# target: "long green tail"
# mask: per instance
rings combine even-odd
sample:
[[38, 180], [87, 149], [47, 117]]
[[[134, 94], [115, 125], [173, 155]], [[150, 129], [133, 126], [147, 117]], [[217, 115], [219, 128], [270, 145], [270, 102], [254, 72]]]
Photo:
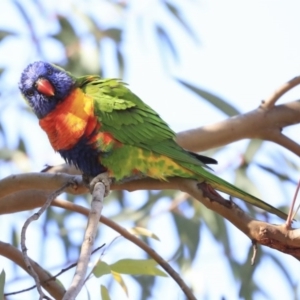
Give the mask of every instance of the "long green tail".
[[270, 213], [272, 213], [283, 219], [287, 219], [287, 214], [274, 207], [267, 203], [253, 196], [238, 188], [224, 180], [214, 175], [208, 171], [203, 168], [200, 169], [198, 166], [193, 165], [193, 167], [189, 164], [181, 163], [181, 165], [189, 169], [197, 174], [201, 178], [205, 178], [205, 181], [211, 185], [215, 189], [237, 198], [241, 199], [245, 201]]

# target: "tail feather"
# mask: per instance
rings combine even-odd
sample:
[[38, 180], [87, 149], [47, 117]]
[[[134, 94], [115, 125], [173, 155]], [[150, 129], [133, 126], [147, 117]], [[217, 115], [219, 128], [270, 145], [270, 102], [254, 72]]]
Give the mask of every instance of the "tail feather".
[[221, 183], [215, 181], [211, 181], [210, 183], [213, 188], [237, 198], [244, 200], [244, 201], [262, 209], [270, 213], [272, 213], [285, 220], [287, 218], [287, 214], [283, 212], [269, 204], [263, 201], [256, 197], [249, 194], [234, 186], [230, 184], [225, 181]]
[[205, 178], [205, 181], [211, 185], [215, 189], [237, 198], [244, 200], [244, 201], [262, 209], [270, 213], [274, 214], [283, 219], [287, 219], [287, 214], [283, 212], [269, 204], [263, 201], [256, 197], [249, 194], [233, 185], [202, 168], [200, 171], [198, 166], [192, 166], [194, 167], [184, 165], [189, 169], [199, 175], [199, 178]]
[[188, 151], [189, 154], [193, 156], [198, 160], [205, 164], [216, 164], [218, 163], [215, 159], [202, 155], [192, 152]]

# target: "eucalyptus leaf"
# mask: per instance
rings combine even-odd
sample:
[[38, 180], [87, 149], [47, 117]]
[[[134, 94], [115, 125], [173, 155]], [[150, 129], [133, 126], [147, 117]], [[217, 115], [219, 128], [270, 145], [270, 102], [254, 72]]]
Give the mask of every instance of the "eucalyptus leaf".
[[173, 42], [170, 37], [170, 36], [164, 28], [159, 25], [157, 25], [156, 28], [156, 32], [160, 40], [161, 41], [162, 41], [165, 46], [169, 49], [172, 54], [174, 58], [174, 59], [178, 60], [179, 57], [178, 54], [177, 50]]
[[[250, 263], [250, 261], [253, 255], [253, 249], [254, 248], [250, 247], [249, 248], [248, 254], [244, 263], [239, 266], [238, 270], [239, 274], [238, 278], [249, 278], [249, 280], [243, 280], [241, 284], [240, 291], [239, 295], [241, 299], [252, 299], [254, 298], [254, 294], [258, 292], [263, 292], [254, 280], [254, 273], [256, 269], [256, 267], [259, 263], [261, 261], [262, 255], [261, 251], [258, 250], [256, 254], [255, 260], [255, 264], [253, 267]], [[270, 297], [266, 297], [267, 299]]]
[[295, 180], [288, 176], [288, 174], [281, 172], [282, 171], [280, 168], [280, 171], [276, 170], [273, 168], [259, 163], [255, 164], [260, 168], [266, 171], [271, 174], [276, 176], [279, 180], [284, 181], [288, 181], [296, 185], [298, 184]]
[[224, 113], [229, 116], [233, 116], [238, 115], [241, 113], [236, 108], [227, 101], [216, 95], [204, 89], [195, 86], [180, 79], [177, 79], [177, 81], [195, 93], [202, 98], [206, 100]]
[[109, 293], [107, 289], [104, 285], [101, 285], [101, 296], [102, 300], [111, 300], [110, 295], [109, 297]]
[[105, 262], [101, 260], [98, 260], [98, 261], [94, 267], [92, 271], [93, 275], [98, 278], [104, 275], [110, 274], [111, 273], [111, 269], [109, 265]]
[[108, 37], [115, 41], [117, 44], [121, 42], [122, 36], [123, 31], [121, 29], [117, 28], [109, 28], [107, 29], [102, 32], [105, 37]]
[[188, 22], [185, 21], [183, 17], [182, 18], [181, 10], [177, 8], [174, 4], [168, 1], [166, 1], [164, 2], [167, 8], [175, 18], [181, 25], [190, 36], [196, 41], [198, 41], [197, 37], [192, 29], [189, 25]]
[[111, 270], [118, 273], [134, 275], [143, 275], [158, 276], [167, 277], [166, 273], [157, 268], [157, 262], [152, 259], [122, 259], [111, 265], [110, 266]]
[[281, 271], [284, 276], [288, 282], [290, 286], [296, 288], [295, 284], [292, 279], [291, 276], [291, 275], [286, 266], [276, 255], [271, 252], [268, 255], [275, 263]]
[[242, 167], [238, 169], [237, 169], [235, 173], [236, 173], [235, 184], [238, 187], [242, 190], [255, 196], [259, 198], [261, 198], [260, 192], [256, 186], [247, 174], [247, 168], [243, 167]]
[[4, 270], [2, 270], [2, 272], [0, 274], [0, 299], [4, 299], [4, 291], [5, 279], [6, 275]]
[[117, 59], [119, 70], [119, 77], [122, 78], [123, 78], [124, 72], [124, 57], [121, 50], [119, 46], [116, 46], [116, 53]]
[[250, 163], [254, 158], [254, 157], [261, 147], [263, 143], [263, 140], [253, 139], [248, 143], [248, 145], [244, 154], [244, 158], [246, 163]]
[[129, 232], [135, 235], [140, 235], [149, 237], [154, 239], [160, 241], [160, 240], [157, 235], [154, 234], [154, 233], [147, 229], [142, 227], [135, 227], [128, 229]]
[[114, 279], [115, 280], [117, 281], [127, 296], [128, 298], [128, 289], [123, 278], [120, 273], [119, 273], [112, 271], [111, 273]]
[[53, 35], [53, 37], [62, 42], [65, 47], [70, 46], [70, 45], [75, 43], [78, 41], [78, 37], [69, 19], [61, 15], [58, 16], [58, 21], [60, 25], [60, 30], [57, 34]]
[[183, 245], [187, 247], [189, 255], [189, 258], [192, 262], [195, 257], [199, 245], [200, 231], [200, 224], [201, 226], [200, 220], [198, 217], [192, 218], [188, 218], [176, 212], [172, 213], [177, 229], [178, 236], [180, 241]]
[[5, 37], [15, 34], [13, 32], [4, 30], [0, 30], [0, 43]]

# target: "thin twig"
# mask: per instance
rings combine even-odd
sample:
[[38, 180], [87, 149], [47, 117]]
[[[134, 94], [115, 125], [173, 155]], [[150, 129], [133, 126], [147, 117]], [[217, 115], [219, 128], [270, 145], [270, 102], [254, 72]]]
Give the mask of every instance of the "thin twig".
[[255, 260], [257, 255], [257, 247], [258, 249], [257, 244], [257, 242], [253, 240], [252, 242], [253, 254], [251, 260], [251, 265], [253, 266], [255, 264]]
[[[40, 282], [39, 277], [33, 268], [29, 259], [29, 257], [27, 254], [27, 249], [25, 241], [26, 241], [26, 231], [28, 227], [31, 222], [37, 220], [39, 217], [38, 213], [35, 213], [35, 214], [28, 218], [25, 222], [22, 228], [21, 235], [21, 247], [23, 255], [23, 258], [28, 270], [29, 274], [31, 274], [33, 278], [35, 281], [37, 289], [39, 294], [39, 298], [40, 300], [45, 298], [46, 297], [42, 290]], [[42, 206], [41, 210], [43, 208]]]
[[300, 84], [300, 76], [298, 76], [294, 78], [285, 83], [280, 87], [269, 97], [264, 101], [262, 103], [260, 107], [265, 109], [269, 109], [273, 108], [277, 100], [286, 93], [294, 87]]
[[[30, 259], [32, 267], [34, 268], [40, 279], [40, 281], [44, 289], [55, 299], [62, 299], [63, 295], [64, 295], [65, 291], [64, 287], [59, 283], [58, 282], [53, 280], [47, 281], [47, 279], [49, 279], [51, 275], [39, 265], [35, 262], [31, 260]], [[1, 242], [0, 240], [0, 255], [9, 259], [22, 268], [25, 272], [29, 273], [26, 265], [24, 262], [23, 255], [22, 257], [22, 252], [15, 247], [7, 243]]]
[[101, 214], [103, 206], [103, 201], [105, 190], [105, 185], [101, 182], [97, 182], [93, 190], [93, 197], [91, 205], [91, 209], [89, 213], [88, 222], [83, 243], [81, 249], [81, 251], [76, 270], [74, 275], [73, 280], [68, 290], [64, 296], [62, 300], [68, 300], [75, 299], [81, 290], [84, 283], [88, 265], [90, 259], [92, 248], [95, 238], [97, 232], [98, 224]]
[[[77, 262], [76, 262], [72, 264], [65, 268], [64, 268], [56, 274], [52, 276], [45, 280], [41, 281], [41, 284], [45, 284], [46, 283], [54, 280], [62, 274], [66, 272], [71, 269], [77, 265]], [[5, 293], [4, 296], [9, 296], [23, 293], [31, 290], [35, 288], [37, 286], [35, 285], [32, 286], [28, 288], [16, 291], [15, 292]], [[105, 246], [105, 244], [103, 244], [92, 251], [91, 254], [93, 254], [97, 251]]]
[[296, 213], [293, 213], [295, 204], [297, 199], [298, 194], [300, 187], [300, 180], [297, 185], [297, 186], [293, 199], [292, 203], [290, 207], [287, 219], [285, 224], [287, 229], [289, 229], [291, 228], [291, 224], [294, 217], [297, 212], [298, 208], [297, 209], [295, 212]]
[[65, 190], [65, 188], [71, 184], [72, 183], [67, 183], [59, 189], [49, 195], [46, 202], [44, 204], [39, 210], [38, 212], [34, 214], [26, 220], [22, 228], [21, 233], [21, 247], [23, 255], [24, 261], [27, 267], [29, 272], [35, 280], [38, 292], [39, 292], [39, 299], [44, 299], [44, 298], [48, 299], [48, 297], [43, 293], [39, 278], [33, 267], [27, 254], [27, 249], [25, 241], [26, 241], [26, 233], [27, 229], [31, 222], [32, 222], [39, 219], [39, 218], [43, 213], [51, 204], [54, 199]]

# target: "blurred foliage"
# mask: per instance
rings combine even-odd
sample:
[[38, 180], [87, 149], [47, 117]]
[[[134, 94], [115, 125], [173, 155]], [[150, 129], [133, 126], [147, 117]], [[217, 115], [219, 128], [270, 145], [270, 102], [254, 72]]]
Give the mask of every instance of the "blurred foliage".
[[128, 289], [126, 284], [121, 275], [122, 274], [139, 275], [158, 276], [167, 277], [166, 273], [157, 268], [157, 262], [152, 259], [122, 259], [110, 265], [103, 261], [99, 260], [93, 269], [93, 273], [98, 279], [102, 276], [110, 274], [116, 282], [120, 285], [124, 292], [128, 296]]
[[229, 116], [232, 116], [240, 114], [240, 112], [227, 101], [209, 92], [204, 89], [197, 87], [194, 86], [182, 80], [177, 79], [179, 80], [177, 81], [195, 93], [201, 98], [202, 98], [207, 101], [225, 114]]
[[5, 277], [5, 272], [6, 271], [2, 270], [0, 276], [0, 298], [3, 299], [4, 299], [4, 293]]
[[[63, 9], [42, 1], [21, 1], [15, 0], [10, 3], [18, 13], [24, 28], [19, 32], [5, 28], [0, 31], [0, 46], [11, 37], [19, 36], [23, 43], [25, 38], [31, 47], [30, 52], [25, 51], [24, 66], [37, 57], [43, 60], [50, 58], [45, 42], [49, 42], [62, 52], [53, 62], [62, 65], [69, 71], [76, 74], [96, 73], [102, 75], [105, 70], [105, 52], [102, 47], [109, 41], [118, 70], [118, 76], [122, 78], [124, 73], [129, 67], [123, 49], [126, 42], [123, 38], [126, 33], [126, 23], [132, 4], [128, 1], [89, 1], [67, 1]], [[264, 293], [259, 283], [252, 279], [256, 268], [249, 265], [252, 247], [244, 261], [235, 258], [233, 244], [227, 222], [217, 214], [201, 206], [187, 195], [169, 191], [149, 191], [144, 194], [139, 205], [135, 204], [132, 210], [128, 204], [130, 196], [122, 191], [112, 192], [105, 204], [115, 206], [115, 212], [110, 214], [110, 218], [118, 222], [131, 220], [132, 232], [140, 235], [143, 240], [151, 245], [150, 238], [159, 238], [159, 234], [140, 227], [147, 227], [152, 220], [158, 217], [154, 212], [158, 202], [168, 203], [169, 207], [159, 214], [169, 214], [172, 227], [172, 221], [178, 244], [171, 256], [172, 265], [183, 273], [192, 267], [200, 247], [203, 229], [208, 229], [211, 235], [220, 246], [223, 254], [231, 268], [232, 275], [240, 286], [239, 297], [251, 300], [256, 292]], [[109, 265], [100, 259], [92, 272], [97, 278], [110, 273], [126, 292], [126, 287], [120, 273], [131, 274], [141, 287], [140, 299], [149, 299], [158, 277], [165, 274], [147, 257], [141, 260], [123, 259]], [[282, 181], [295, 182], [288, 170], [300, 171], [298, 167], [283, 154], [281, 158], [286, 167], [277, 169], [255, 161], [255, 155], [262, 149], [263, 141], [252, 140], [241, 157], [241, 163], [235, 166], [236, 183], [246, 190], [258, 190], [247, 174], [249, 169], [255, 166]], [[71, 212], [50, 208], [42, 221], [41, 229], [44, 242], [39, 245], [41, 257], [47, 246], [46, 240], [49, 236], [49, 224], [54, 221], [59, 231], [58, 235], [65, 250], [66, 263], [75, 258], [70, 253], [78, 253], [80, 245], [72, 238], [72, 230], [82, 232], [83, 228], [70, 228], [69, 223], [72, 218], [79, 218]], [[14, 149], [10, 148], [7, 143], [5, 127], [0, 117], [0, 135], [1, 139], [0, 160], [4, 163], [10, 162], [15, 166], [11, 170], [28, 171], [29, 167], [25, 137], [20, 134], [19, 141]], [[170, 53], [175, 62], [180, 63], [180, 54], [177, 46], [179, 42], [167, 25], [158, 20], [153, 23], [154, 38], [158, 41], [157, 46], [161, 55], [162, 62]], [[158, 2], [165, 18], [177, 24], [195, 44], [199, 44], [199, 39], [184, 14], [184, 5], [176, 1], [162, 1]], [[226, 100], [203, 88], [188, 83], [180, 78], [179, 83], [199, 96], [199, 108], [202, 101], [206, 101], [228, 116], [233, 116], [241, 112]], [[260, 250], [257, 259], [257, 266], [266, 255], [279, 267], [292, 287], [296, 289], [285, 266], [273, 255], [266, 251]], [[10, 98], [18, 93], [16, 87], [7, 86], [7, 91], [2, 86], [1, 101], [8, 103]], [[94, 11], [102, 7], [113, 15], [111, 22], [102, 21]], [[108, 286], [103, 285], [100, 277], [99, 282], [99, 293], [103, 299], [110, 299]], [[4, 76], [12, 67], [14, 60], [10, 59], [0, 71], [0, 81]], [[89, 198], [67, 196], [70, 201], [89, 202]], [[15, 245], [17, 241], [15, 228], [11, 228], [11, 243]], [[0, 274], [0, 297], [3, 288], [5, 273]], [[144, 40], [141, 23], [137, 22], [140, 27], [140, 40]], [[249, 211], [255, 215], [261, 214], [249, 206]], [[137, 274], [156, 275], [155, 277], [135, 276]], [[98, 239], [103, 234], [100, 229]]]
[[106, 287], [102, 285], [101, 286], [101, 299], [104, 300], [109, 300], [111, 299], [109, 295], [109, 293]]

